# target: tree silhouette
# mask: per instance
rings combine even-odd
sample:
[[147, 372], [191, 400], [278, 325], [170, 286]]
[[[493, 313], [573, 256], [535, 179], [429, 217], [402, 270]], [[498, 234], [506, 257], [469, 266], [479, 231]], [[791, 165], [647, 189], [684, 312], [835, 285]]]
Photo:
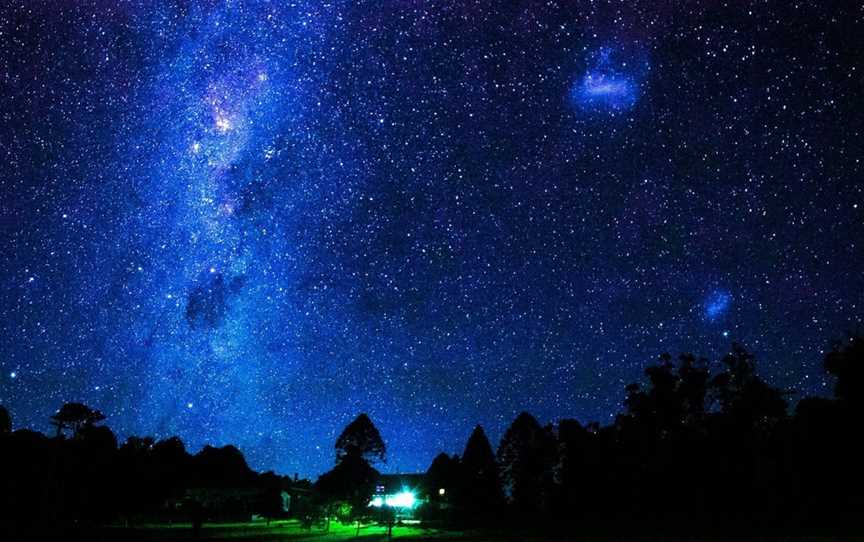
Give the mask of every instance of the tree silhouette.
[[488, 439], [482, 427], [478, 424], [472, 432], [466, 444], [461, 460], [462, 482], [457, 489], [456, 502], [462, 513], [462, 519], [466, 522], [491, 520], [503, 500], [503, 492], [498, 472], [498, 468], [495, 457]]
[[757, 375], [755, 368], [755, 357], [742, 346], [735, 343], [731, 352], [724, 356], [721, 361], [725, 370], [714, 377], [710, 383], [712, 390], [720, 405], [722, 412], [731, 418], [733, 423], [753, 426], [757, 425], [764, 426], [773, 425], [786, 416], [788, 406], [783, 396], [783, 392], [769, 385]]
[[314, 487], [318, 497], [322, 502], [329, 516], [334, 505], [340, 502], [350, 505], [350, 518], [357, 521], [358, 533], [361, 519], [367, 515], [370, 499], [374, 492], [376, 483], [380, 473], [370, 465], [370, 459], [385, 461], [386, 447], [378, 431], [366, 414], [361, 414], [343, 430], [336, 442], [336, 464], [334, 468], [320, 476]]
[[439, 453], [433, 460], [426, 474], [426, 482], [429, 489], [431, 498], [439, 500], [439, 490], [444, 488], [446, 496], [447, 491], [452, 491], [458, 482], [460, 477], [460, 462], [458, 457], [449, 455], [445, 453]]
[[624, 403], [627, 410], [626, 414], [646, 431], [664, 437], [688, 427], [698, 427], [704, 418], [708, 378], [707, 361], [689, 354], [680, 355], [678, 369], [672, 364], [670, 354], [662, 354], [659, 365], [649, 367], [644, 371], [650, 382], [647, 391], [638, 384], [630, 384], [625, 388], [626, 396]]
[[117, 467], [118, 483], [118, 508], [127, 524], [132, 525], [138, 514], [154, 511], [161, 504], [160, 497], [153, 475], [153, 462], [152, 453], [154, 442], [153, 437], [144, 437], [130, 436], [118, 449]]
[[684, 354], [679, 357], [678, 375], [679, 379], [677, 392], [681, 404], [682, 424], [688, 427], [697, 427], [703, 424], [706, 410], [707, 387], [709, 379], [709, 372], [706, 358], [698, 358], [691, 354]]
[[314, 486], [317, 492], [323, 497], [326, 502], [345, 501], [352, 505], [352, 509], [361, 509], [366, 507], [369, 503], [379, 476], [378, 471], [371, 466], [367, 460], [355, 452], [348, 454], [331, 470], [321, 475]]
[[207, 445], [203, 447], [201, 451], [192, 457], [192, 465], [196, 484], [202, 487], [248, 487], [254, 483], [254, 473], [249, 467], [242, 453], [234, 446], [230, 445], [218, 448]]
[[709, 392], [719, 407], [719, 411], [714, 410], [706, 426], [711, 443], [709, 448], [714, 455], [714, 468], [709, 474], [719, 518], [725, 521], [733, 521], [742, 515], [741, 510], [760, 509], [761, 513], [749, 515], [750, 527], [760, 527], [758, 523], [778, 514], [785, 476], [782, 465], [783, 431], [787, 418], [787, 405], [782, 391], [769, 385], [757, 375], [755, 356], [740, 345], [736, 344], [721, 360], [722, 371], [709, 381]]
[[19, 522], [23, 524], [35, 524], [41, 521], [55, 521], [59, 514], [58, 505], [62, 504], [60, 493], [61, 484], [56, 467], [58, 453], [56, 443], [50, 440], [41, 433], [26, 429], [22, 429], [4, 436], [0, 441], [0, 462], [3, 466], [3, 471], [0, 477], [0, 522], [5, 539], [17, 539], [14, 535], [9, 537], [5, 530]]
[[864, 403], [864, 336], [855, 333], [845, 344], [839, 343], [834, 344], [832, 350], [825, 356], [824, 367], [827, 372], [836, 378], [834, 393], [836, 398], [849, 404], [855, 403], [859, 406]]
[[438, 505], [426, 508], [427, 519], [443, 519], [449, 517], [452, 511], [449, 505], [457, 496], [462, 475], [460, 461], [458, 456], [451, 456], [442, 452], [434, 458], [426, 473], [425, 480], [429, 501]]
[[57, 442], [58, 446], [65, 448], [64, 461], [60, 462], [67, 470], [65, 477], [67, 481], [66, 488], [69, 493], [67, 499], [67, 508], [77, 509], [79, 517], [95, 520], [106, 520], [120, 507], [115, 496], [116, 476], [114, 472], [116, 463], [117, 439], [109, 427], [86, 424], [79, 429], [76, 437], [67, 441]]
[[857, 430], [864, 412], [864, 336], [854, 333], [847, 341], [835, 343], [823, 359], [824, 370], [836, 379], [834, 390], [835, 400], [816, 398], [803, 398], [797, 406], [793, 424], [794, 432], [789, 446], [794, 453], [795, 461], [789, 470], [796, 472], [795, 485], [788, 490], [803, 497], [797, 511], [801, 517], [809, 519], [810, 526], [824, 528], [828, 525], [841, 525], [848, 528], [856, 525], [862, 504], [860, 488], [864, 486], [864, 448]]
[[182, 487], [190, 481], [193, 469], [192, 464], [192, 458], [186, 450], [183, 441], [178, 437], [171, 437], [167, 439], [156, 441], [152, 447], [151, 456], [153, 464], [151, 475], [158, 492], [163, 498], [179, 494]]
[[370, 463], [386, 462], [386, 446], [379, 432], [370, 419], [365, 413], [361, 413], [357, 418], [347, 425], [338, 438], [335, 445], [337, 465], [349, 455], [358, 455]]
[[0, 434], [6, 434], [11, 432], [11, 417], [7, 409], [0, 404]]
[[105, 426], [85, 425], [79, 431], [79, 438], [90, 447], [99, 449], [116, 450], [117, 446], [117, 440], [115, 435], [111, 429]]
[[106, 418], [100, 411], [92, 409], [83, 403], [65, 403], [55, 414], [51, 416], [51, 423], [56, 429], [58, 438], [67, 429], [71, 429], [73, 437], [78, 437], [79, 433], [83, 428], [92, 426], [97, 423], [102, 421]]
[[521, 412], [505, 433], [498, 448], [497, 459], [502, 481], [511, 501], [519, 512], [532, 514], [544, 510], [550, 502], [556, 458], [557, 442], [551, 426], [542, 427], [533, 416], [526, 412]]
[[562, 419], [558, 425], [558, 442], [560, 487], [559, 492], [560, 498], [552, 508], [556, 515], [584, 522], [589, 520], [595, 522], [602, 518], [620, 502], [620, 495], [615, 494], [609, 480], [609, 472], [613, 470], [614, 456], [607, 438], [610, 431], [603, 432], [595, 422], [583, 427], [576, 419]]

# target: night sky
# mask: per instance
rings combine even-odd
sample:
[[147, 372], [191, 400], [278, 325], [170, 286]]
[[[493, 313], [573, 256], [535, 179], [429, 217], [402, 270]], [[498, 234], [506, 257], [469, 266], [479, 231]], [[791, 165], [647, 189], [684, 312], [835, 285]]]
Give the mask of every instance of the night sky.
[[803, 395], [830, 392], [819, 353], [862, 321], [864, 247], [864, 13], [858, 2], [578, 1], [145, 1], [0, 0], [0, 402], [12, 412], [14, 425], [48, 431], [48, 418], [64, 401], [79, 400], [102, 410], [118, 435], [180, 436], [193, 452], [206, 443], [238, 445], [254, 468], [314, 476], [332, 466], [337, 433], [360, 411], [368, 412], [389, 446], [389, 471], [425, 469], [438, 451], [460, 452], [474, 424], [485, 425], [494, 444], [518, 411], [529, 410], [543, 422], [569, 417], [608, 424], [620, 409], [624, 388], [663, 352], [693, 351], [716, 360], [736, 340], [757, 353], [760, 372], [773, 384]]

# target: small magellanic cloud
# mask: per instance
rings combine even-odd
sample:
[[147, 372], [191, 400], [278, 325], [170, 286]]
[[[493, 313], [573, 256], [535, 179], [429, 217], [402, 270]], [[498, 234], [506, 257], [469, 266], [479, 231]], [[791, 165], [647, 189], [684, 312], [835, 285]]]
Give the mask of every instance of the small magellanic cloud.
[[703, 304], [703, 314], [706, 320], [713, 322], [719, 319], [727, 313], [732, 303], [732, 295], [728, 292], [723, 290], [719, 290], [710, 293], [705, 300]]

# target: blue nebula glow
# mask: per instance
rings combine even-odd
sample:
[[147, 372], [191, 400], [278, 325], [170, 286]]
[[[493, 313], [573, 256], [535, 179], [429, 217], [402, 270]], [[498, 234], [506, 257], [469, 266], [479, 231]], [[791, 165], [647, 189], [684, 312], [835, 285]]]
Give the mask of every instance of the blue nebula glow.
[[622, 59], [623, 55], [618, 53], [613, 48], [602, 48], [589, 59], [589, 66], [582, 76], [577, 80], [571, 89], [570, 98], [574, 106], [582, 111], [595, 112], [613, 112], [631, 109], [637, 102], [640, 95], [640, 83], [644, 67], [637, 63], [631, 66], [628, 62]]
[[713, 322], [719, 319], [727, 312], [731, 305], [732, 295], [725, 291], [716, 291], [710, 294], [703, 305], [703, 313], [705, 318], [709, 321]]

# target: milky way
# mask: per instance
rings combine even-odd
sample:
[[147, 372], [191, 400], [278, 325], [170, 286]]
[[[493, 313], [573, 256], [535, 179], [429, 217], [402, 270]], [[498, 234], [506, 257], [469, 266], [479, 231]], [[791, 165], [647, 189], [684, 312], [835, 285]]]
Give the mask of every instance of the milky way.
[[693, 351], [716, 360], [736, 340], [753, 350], [768, 381], [801, 394], [824, 393], [830, 386], [820, 370], [820, 351], [859, 323], [864, 300], [860, 102], [864, 28], [860, 8], [764, 2], [724, 7], [715, 2], [537, 3], [379, 1], [209, 2], [30, 2], [0, 7], [0, 153], [2, 273], [0, 287], [0, 402], [12, 412], [15, 426], [47, 430], [48, 416], [65, 401], [78, 399], [101, 409], [117, 434], [179, 435], [193, 451], [206, 443], [239, 445], [254, 467], [315, 476], [332, 465], [334, 437], [360, 411], [368, 412], [389, 445], [389, 471], [425, 469], [437, 451], [459, 452], [474, 424], [483, 423], [494, 440], [523, 408], [546, 422], [566, 417], [608, 423], [620, 409], [624, 388], [663, 352]]

